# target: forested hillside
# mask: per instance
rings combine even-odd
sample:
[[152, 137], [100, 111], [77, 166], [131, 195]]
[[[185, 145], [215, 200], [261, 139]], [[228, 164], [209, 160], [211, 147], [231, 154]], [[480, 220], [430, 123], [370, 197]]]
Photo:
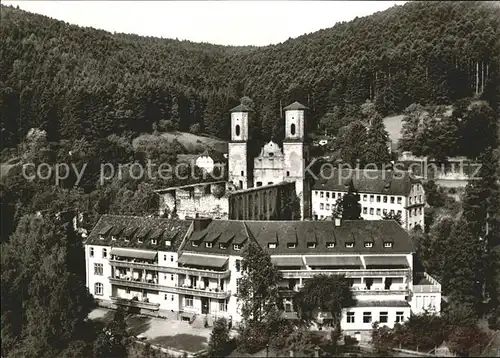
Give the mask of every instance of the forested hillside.
[[336, 128], [357, 116], [361, 103], [368, 99], [372, 100], [381, 114], [398, 113], [412, 103], [429, 104], [449, 104], [460, 98], [487, 95], [494, 81], [498, 81], [500, 58], [500, 10], [492, 3], [466, 2], [412, 2], [365, 18], [361, 18], [275, 45], [264, 47], [229, 47], [111, 33], [90, 28], [83, 28], [9, 7], [1, 6], [0, 58], [1, 132], [2, 148], [16, 146], [33, 126], [47, 131], [49, 141], [72, 140], [84, 137], [90, 141], [112, 134], [149, 132], [163, 120], [171, 129], [201, 131], [227, 139], [229, 118], [228, 111], [244, 95], [253, 99], [257, 111], [256, 126], [262, 129], [262, 140], [274, 136], [279, 140], [280, 100], [283, 106], [297, 99], [312, 108], [310, 125]]

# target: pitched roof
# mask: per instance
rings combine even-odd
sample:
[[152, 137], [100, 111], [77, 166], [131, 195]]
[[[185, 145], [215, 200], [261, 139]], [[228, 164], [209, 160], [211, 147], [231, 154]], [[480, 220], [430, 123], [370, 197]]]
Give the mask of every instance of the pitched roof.
[[254, 110], [242, 104], [239, 105], [231, 109], [230, 112], [254, 112]]
[[283, 108], [285, 111], [288, 110], [304, 110], [309, 109], [309, 108], [303, 105], [297, 101], [296, 101], [291, 104]]
[[[255, 242], [271, 255], [316, 254], [324, 255], [335, 254], [407, 254], [415, 251], [412, 241], [407, 232], [398, 224], [394, 221], [384, 220], [374, 220], [344, 221], [340, 227], [336, 227], [333, 221], [250, 221], [228, 220], [213, 220], [204, 230], [192, 233], [182, 250], [198, 252], [234, 255], [241, 255], [240, 251], [235, 251], [232, 246], [233, 243], [241, 243], [249, 239]], [[212, 248], [207, 248], [203, 243], [206, 238], [213, 243]], [[192, 247], [190, 241], [201, 241], [197, 247]], [[219, 243], [230, 244], [226, 249], [221, 249]], [[277, 248], [268, 248], [269, 243], [277, 243]], [[384, 243], [388, 241], [392, 242], [392, 247], [384, 247]], [[372, 247], [365, 247], [365, 241], [373, 242]], [[346, 247], [346, 243], [354, 243], [354, 247], [350, 248]], [[328, 249], [326, 244], [335, 243], [334, 247]], [[296, 243], [295, 247], [289, 247], [287, 243]], [[316, 243], [315, 247], [307, 244], [312, 242]]]
[[[233, 245], [239, 243], [243, 240], [248, 239], [248, 234], [242, 221], [222, 220], [215, 221], [212, 221], [205, 230], [198, 231], [194, 231], [186, 241], [184, 246], [180, 249], [184, 251], [201, 252], [207, 252], [217, 254], [226, 254], [237, 255], [241, 252], [234, 250]], [[203, 241], [206, 239], [214, 244], [212, 248], [206, 248], [205, 245], [200, 244], [196, 247], [192, 246], [193, 241]], [[227, 249], [220, 249], [220, 243], [227, 245]], [[211, 239], [215, 237], [215, 241]]]
[[[154, 217], [145, 217], [118, 215], [103, 215], [93, 229], [90, 234], [85, 243], [86, 244], [119, 247], [131, 247], [139, 249], [145, 249], [165, 251], [176, 251], [186, 234], [192, 222], [190, 221], [169, 219]], [[133, 233], [126, 239], [118, 235], [115, 240], [111, 240], [111, 232], [128, 233]], [[157, 244], [153, 245], [150, 239], [157, 239]], [[170, 246], [165, 245], [165, 241], [170, 241]], [[107, 234], [101, 234], [101, 233], [107, 230]]]
[[360, 193], [368, 193], [390, 195], [399, 195], [406, 196], [410, 194], [412, 183], [420, 182], [408, 172], [404, 171], [399, 171], [379, 170], [334, 168], [333, 170], [327, 168], [317, 175], [318, 177], [313, 186], [312, 190], [322, 190], [341, 191], [346, 192], [351, 179], [356, 190]]

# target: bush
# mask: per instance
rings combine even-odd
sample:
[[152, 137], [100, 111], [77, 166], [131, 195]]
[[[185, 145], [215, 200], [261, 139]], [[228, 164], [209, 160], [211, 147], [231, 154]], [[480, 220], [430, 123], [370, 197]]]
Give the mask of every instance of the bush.
[[221, 318], [215, 322], [211, 334], [207, 352], [207, 356], [212, 357], [222, 357], [227, 355], [234, 347], [231, 341], [229, 334], [229, 328], [227, 322], [225, 318]]
[[189, 129], [189, 132], [193, 134], [199, 134], [201, 129], [200, 124], [198, 123], [191, 125]]
[[174, 126], [173, 122], [170, 120], [160, 120], [157, 127], [159, 131], [164, 132], [170, 132], [174, 130], [175, 129]]

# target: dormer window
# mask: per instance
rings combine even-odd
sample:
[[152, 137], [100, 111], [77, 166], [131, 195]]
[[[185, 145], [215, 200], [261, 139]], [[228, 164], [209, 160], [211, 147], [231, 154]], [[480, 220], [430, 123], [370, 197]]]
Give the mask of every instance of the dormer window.
[[151, 239], [151, 243], [152, 245], [156, 245], [157, 244], [157, 240], [155, 239]]
[[390, 248], [394, 245], [393, 244], [392, 242], [384, 242], [384, 248]]
[[[140, 239], [138, 239], [138, 243], [142, 243], [144, 242]], [[128, 240], [129, 239], [125, 240], [128, 241]]]
[[288, 243], [287, 246], [287, 248], [296, 248], [296, 243]]
[[308, 242], [310, 243], [307, 243], [307, 248], [312, 249], [312, 248], [316, 248], [316, 243], [312, 242]]
[[212, 248], [213, 247], [213, 243], [211, 242], [206, 242], [205, 245], [206, 248]]
[[274, 249], [278, 246], [277, 245], [276, 243], [269, 243], [268, 246], [269, 247], [267, 248]]
[[372, 248], [373, 247], [373, 243], [371, 242], [365, 242], [365, 247], [368, 248]]
[[330, 249], [335, 247], [335, 243], [333, 242], [327, 242], [326, 247]]
[[129, 242], [129, 239], [127, 238], [124, 239], [125, 242]]
[[346, 242], [345, 245], [346, 248], [352, 248], [354, 247], [354, 243], [352, 242]]
[[227, 249], [227, 245], [222, 243], [220, 243], [219, 246], [220, 249]]
[[99, 240], [104, 240], [104, 236], [101, 235], [99, 238], [101, 239]]
[[198, 247], [199, 245], [199, 243], [195, 241], [192, 241], [192, 246], [194, 247]]
[[241, 245], [239, 244], [235, 244], [234, 243], [233, 248], [235, 251], [240, 251], [241, 249]]
[[170, 240], [166, 240], [168, 241], [165, 241], [165, 246], [171, 246], [171, 244], [172, 244]]
[[111, 236], [111, 240], [114, 241], [116, 241], [116, 236]]

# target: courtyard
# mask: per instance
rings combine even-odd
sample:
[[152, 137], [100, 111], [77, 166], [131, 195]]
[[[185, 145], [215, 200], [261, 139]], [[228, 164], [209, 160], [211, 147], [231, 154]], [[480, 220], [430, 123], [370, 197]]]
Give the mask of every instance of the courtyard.
[[[211, 328], [202, 328], [192, 327], [188, 322], [176, 320], [176, 315], [166, 319], [133, 314], [127, 314], [125, 319], [130, 335], [138, 337], [144, 337], [143, 341], [152, 345], [156, 345], [167, 348], [194, 353], [207, 347], [211, 331]], [[107, 323], [112, 320], [115, 311], [104, 308], [98, 308], [89, 313], [89, 318], [93, 320], [98, 320]]]

